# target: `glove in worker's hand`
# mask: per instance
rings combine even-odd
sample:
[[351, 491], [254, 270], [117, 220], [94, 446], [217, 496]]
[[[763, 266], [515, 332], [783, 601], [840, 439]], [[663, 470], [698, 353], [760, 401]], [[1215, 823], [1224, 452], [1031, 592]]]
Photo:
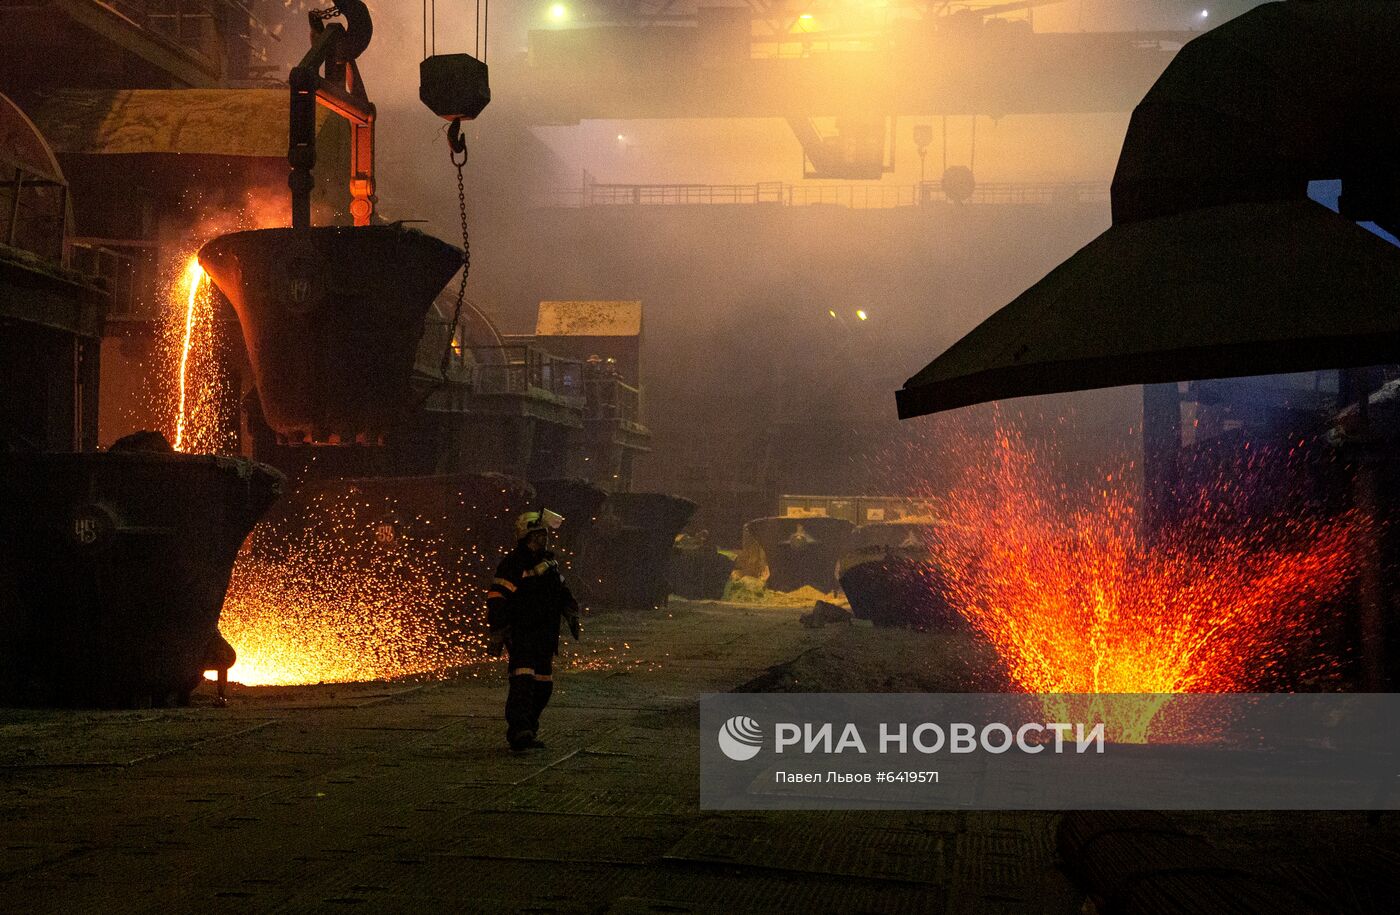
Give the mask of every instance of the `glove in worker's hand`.
[[568, 617], [568, 624], [569, 630], [576, 643], [581, 639], [581, 621], [579, 615], [575, 614]]
[[490, 633], [488, 644], [488, 652], [491, 657], [499, 657], [503, 653], [506, 643], [506, 633], [502, 630], [497, 630]]

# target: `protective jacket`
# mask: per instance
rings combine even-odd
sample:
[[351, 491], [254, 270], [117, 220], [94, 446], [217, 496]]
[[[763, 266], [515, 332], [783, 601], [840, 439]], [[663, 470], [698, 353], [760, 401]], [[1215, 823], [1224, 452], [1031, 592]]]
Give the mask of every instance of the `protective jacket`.
[[552, 552], [534, 553], [521, 543], [500, 562], [487, 597], [487, 621], [493, 635], [502, 636], [512, 656], [550, 657], [557, 654], [561, 620], [577, 620], [578, 604], [566, 585]]

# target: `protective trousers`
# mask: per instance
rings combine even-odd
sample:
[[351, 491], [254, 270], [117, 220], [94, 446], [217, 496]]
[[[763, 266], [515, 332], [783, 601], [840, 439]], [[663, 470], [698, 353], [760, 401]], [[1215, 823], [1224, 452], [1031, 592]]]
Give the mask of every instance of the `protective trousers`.
[[507, 740], [513, 745], [531, 739], [539, 732], [539, 716], [548, 703], [553, 690], [552, 671], [552, 657], [527, 659], [512, 659], [508, 662], [509, 684], [505, 707], [505, 715], [507, 726]]

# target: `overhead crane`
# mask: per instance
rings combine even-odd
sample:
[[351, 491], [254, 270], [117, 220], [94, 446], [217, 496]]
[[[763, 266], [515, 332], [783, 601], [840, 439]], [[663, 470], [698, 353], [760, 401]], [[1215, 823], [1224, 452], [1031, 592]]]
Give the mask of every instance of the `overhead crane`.
[[[1028, 0], [953, 8], [949, 2], [898, 0], [751, 0], [746, 7], [701, 7], [681, 13], [675, 0], [598, 0], [560, 27], [532, 30], [524, 67], [512, 75], [527, 123], [538, 125], [571, 125], [587, 119], [786, 118], [804, 148], [807, 178], [875, 179], [893, 168], [893, 126], [898, 117], [990, 116], [1129, 111], [1193, 32], [1036, 32], [1033, 9], [1059, 0]], [[815, 118], [835, 118], [836, 133], [822, 134]]]

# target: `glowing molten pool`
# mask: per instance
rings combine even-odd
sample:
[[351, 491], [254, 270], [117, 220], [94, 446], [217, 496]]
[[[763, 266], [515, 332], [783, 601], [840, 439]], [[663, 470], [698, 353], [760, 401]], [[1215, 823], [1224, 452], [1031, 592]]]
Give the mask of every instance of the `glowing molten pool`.
[[[1146, 542], [1132, 487], [1119, 475], [1108, 475], [1097, 489], [1076, 502], [1057, 484], [1042, 458], [1013, 432], [999, 426], [992, 437], [959, 450], [965, 468], [945, 500], [952, 526], [934, 544], [953, 604], [997, 650], [1016, 686], [1035, 693], [1137, 693], [1228, 692], [1252, 689], [1285, 668], [1293, 672], [1318, 638], [1328, 605], [1345, 594], [1367, 539], [1365, 522], [1353, 512], [1330, 518], [1274, 517], [1238, 524], [1225, 513], [1247, 477], [1222, 478], [1214, 491], [1199, 492], [1188, 521]], [[1317, 657], [1310, 664], [1336, 663]]]

